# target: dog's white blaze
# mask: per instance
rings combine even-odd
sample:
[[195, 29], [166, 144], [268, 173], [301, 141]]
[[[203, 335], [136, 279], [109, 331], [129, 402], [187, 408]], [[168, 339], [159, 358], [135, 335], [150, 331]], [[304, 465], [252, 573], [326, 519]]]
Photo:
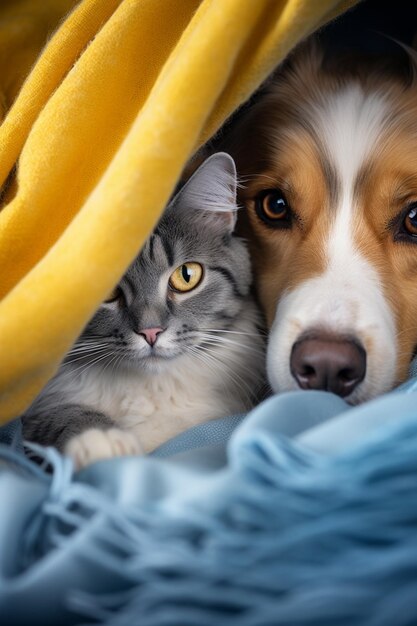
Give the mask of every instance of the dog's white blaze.
[[336, 171], [339, 182], [338, 206], [329, 208], [335, 216], [325, 244], [326, 266], [322, 275], [306, 281], [282, 297], [277, 309], [276, 320], [271, 330], [268, 352], [268, 373], [271, 384], [276, 391], [296, 388], [297, 384], [290, 373], [290, 356], [293, 345], [300, 335], [313, 329], [321, 329], [336, 333], [354, 336], [362, 342], [367, 352], [367, 373], [364, 380], [351, 395], [350, 401], [357, 402], [371, 397], [389, 388], [394, 383], [396, 348], [394, 319], [390, 308], [384, 296], [382, 286], [377, 271], [356, 247], [354, 241], [355, 227], [354, 184], [360, 168], [377, 143], [387, 109], [382, 96], [376, 94], [367, 96], [358, 85], [353, 85], [326, 100], [326, 106], [316, 110], [315, 126], [325, 144], [326, 156]]
[[334, 227], [329, 234], [327, 251], [329, 267], [338, 266], [340, 270], [349, 273], [355, 270], [355, 261], [364, 260], [355, 248], [353, 241], [354, 231], [354, 203], [353, 194], [355, 181], [360, 169], [378, 142], [387, 112], [387, 104], [381, 94], [365, 94], [360, 85], [352, 84], [326, 100], [326, 106], [319, 110], [316, 122], [319, 129], [319, 136], [323, 138], [327, 157], [335, 170], [341, 187], [339, 206], [329, 208], [335, 215]]

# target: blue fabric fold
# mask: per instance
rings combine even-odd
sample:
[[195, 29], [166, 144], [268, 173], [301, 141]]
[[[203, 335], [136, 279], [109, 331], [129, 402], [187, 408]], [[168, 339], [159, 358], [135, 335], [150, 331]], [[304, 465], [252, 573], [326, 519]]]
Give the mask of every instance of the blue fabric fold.
[[192, 429], [149, 457], [105, 460], [73, 475], [71, 463], [52, 449], [35, 449], [50, 466], [49, 472], [25, 458], [19, 450], [19, 424], [15, 424], [0, 449], [0, 621], [4, 626], [95, 623], [110, 626], [208, 626], [327, 625], [406, 626], [417, 623], [417, 406], [415, 379], [397, 391], [353, 409], [340, 398], [324, 392], [295, 392], [272, 397], [245, 417], [227, 418], [212, 424], [213, 438], [208, 424]]

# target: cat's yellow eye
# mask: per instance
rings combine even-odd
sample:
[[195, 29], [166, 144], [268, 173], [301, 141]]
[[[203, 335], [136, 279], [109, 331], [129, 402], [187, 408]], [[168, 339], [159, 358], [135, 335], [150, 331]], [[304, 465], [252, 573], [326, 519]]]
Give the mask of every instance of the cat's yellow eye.
[[178, 267], [171, 275], [169, 279], [169, 286], [175, 291], [182, 293], [191, 291], [199, 285], [203, 277], [203, 267], [199, 263], [193, 262], [187, 262]]

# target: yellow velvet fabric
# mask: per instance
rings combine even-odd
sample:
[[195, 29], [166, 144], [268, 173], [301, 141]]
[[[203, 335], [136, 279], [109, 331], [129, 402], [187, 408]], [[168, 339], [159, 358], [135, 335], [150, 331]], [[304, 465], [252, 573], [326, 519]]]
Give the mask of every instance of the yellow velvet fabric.
[[[2, 0], [0, 7], [0, 79], [1, 101], [5, 116], [0, 129], [0, 184], [4, 185], [0, 221], [0, 422], [5, 422], [24, 410], [55, 370], [63, 356], [97, 306], [125, 271], [158, 219], [187, 159], [253, 91], [298, 40], [356, 2], [347, 0], [123, 0]], [[49, 41], [30, 72], [30, 68], [48, 37]], [[61, 24], [51, 38], [51, 30]]]

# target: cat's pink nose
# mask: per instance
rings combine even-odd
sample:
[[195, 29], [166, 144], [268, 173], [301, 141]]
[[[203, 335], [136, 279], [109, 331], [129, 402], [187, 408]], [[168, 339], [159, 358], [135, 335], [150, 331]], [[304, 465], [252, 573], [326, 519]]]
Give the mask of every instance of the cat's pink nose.
[[140, 330], [138, 334], [142, 335], [150, 346], [153, 346], [156, 342], [159, 334], [163, 332], [165, 330], [164, 329], [160, 327], [156, 327], [154, 328], [147, 328]]

